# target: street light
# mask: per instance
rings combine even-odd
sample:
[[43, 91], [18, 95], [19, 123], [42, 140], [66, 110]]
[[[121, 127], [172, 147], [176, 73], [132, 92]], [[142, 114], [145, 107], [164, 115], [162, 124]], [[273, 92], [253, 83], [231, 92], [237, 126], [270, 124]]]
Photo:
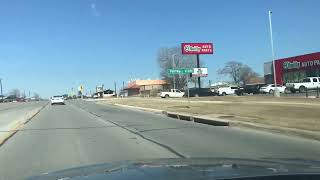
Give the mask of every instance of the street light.
[[278, 95], [277, 90], [276, 74], [275, 67], [275, 58], [274, 49], [273, 40], [272, 25], [272, 19], [271, 17], [272, 11], [269, 10], [269, 18], [270, 32], [270, 36], [271, 46], [272, 52], [273, 68], [274, 84], [275, 86], [274, 93], [275, 97], [277, 93]]

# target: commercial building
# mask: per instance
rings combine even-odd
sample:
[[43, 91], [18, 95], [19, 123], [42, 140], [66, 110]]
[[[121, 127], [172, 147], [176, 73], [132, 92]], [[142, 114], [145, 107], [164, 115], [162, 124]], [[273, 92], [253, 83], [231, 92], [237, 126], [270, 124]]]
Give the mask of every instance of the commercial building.
[[[320, 52], [316, 52], [316, 53], [307, 54], [298, 56], [291, 57], [275, 60], [275, 66], [276, 80], [277, 84], [283, 84], [291, 82], [300, 82], [306, 77], [320, 77]], [[272, 61], [264, 63], [264, 75], [265, 83], [268, 84], [273, 84], [274, 82], [273, 69], [273, 65]]]
[[121, 94], [123, 94], [123, 96], [156, 96], [161, 90], [169, 88], [169, 83], [165, 80], [136, 80], [128, 83], [127, 87], [122, 90]]

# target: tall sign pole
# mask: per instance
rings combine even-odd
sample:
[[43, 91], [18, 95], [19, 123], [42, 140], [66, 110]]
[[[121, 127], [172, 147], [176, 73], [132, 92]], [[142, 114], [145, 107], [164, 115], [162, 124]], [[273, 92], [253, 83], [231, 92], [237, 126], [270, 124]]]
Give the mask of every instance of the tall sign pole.
[[[200, 63], [199, 54], [196, 55], [197, 61], [197, 68], [200, 68]], [[201, 84], [200, 75], [198, 78], [198, 88], [201, 89]]]

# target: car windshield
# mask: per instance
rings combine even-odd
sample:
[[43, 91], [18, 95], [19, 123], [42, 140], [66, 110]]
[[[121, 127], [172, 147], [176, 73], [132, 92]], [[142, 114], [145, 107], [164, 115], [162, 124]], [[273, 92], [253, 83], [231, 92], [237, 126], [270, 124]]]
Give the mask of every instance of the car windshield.
[[[250, 164], [260, 168], [261, 161], [277, 161], [277, 166], [271, 166], [263, 170], [247, 170], [245, 177], [261, 173], [298, 173], [320, 169], [313, 161], [320, 161], [320, 57], [320, 12], [320, 0], [267, 0], [263, 1], [245, 0], [204, 0], [200, 1], [190, 0], [2, 0], [0, 9], [0, 180], [28, 179], [40, 175], [49, 175], [56, 171], [86, 166], [92, 167], [80, 171], [86, 173], [95, 169], [97, 164], [110, 164], [115, 170], [102, 170], [105, 175], [125, 170], [123, 163], [134, 165], [148, 161], [147, 165], [139, 167], [142, 176], [149, 174], [144, 168], [155, 168], [154, 172], [171, 176], [165, 179], [179, 179], [180, 176], [173, 176], [179, 168], [191, 173], [198, 168], [183, 168], [184, 163], [201, 162], [213, 163], [212, 159], [231, 160], [218, 169], [237, 176], [243, 166], [236, 163], [238, 159], [259, 162]], [[313, 164], [305, 169], [283, 172], [289, 168], [281, 165], [280, 160], [287, 165], [292, 165], [292, 160]], [[154, 163], [173, 165], [169, 173], [162, 172], [170, 166], [162, 169]], [[216, 169], [199, 168], [205, 173], [216, 173]], [[63, 179], [74, 173], [67, 173], [57, 177]]]

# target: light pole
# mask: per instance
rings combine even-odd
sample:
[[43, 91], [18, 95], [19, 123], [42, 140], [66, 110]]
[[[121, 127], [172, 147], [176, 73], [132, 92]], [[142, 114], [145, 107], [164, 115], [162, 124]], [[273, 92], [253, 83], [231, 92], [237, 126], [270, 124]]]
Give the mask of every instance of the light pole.
[[272, 19], [271, 17], [272, 11], [269, 10], [269, 17], [270, 33], [270, 37], [271, 45], [272, 53], [273, 67], [273, 71], [274, 83], [275, 87], [274, 91], [274, 95], [278, 94], [277, 93], [276, 91], [277, 91], [276, 73], [275, 68], [275, 56], [274, 49], [273, 40], [272, 25]]
[[[172, 57], [172, 69], [175, 69], [175, 63], [174, 65], [175, 56], [178, 54], [173, 54]], [[173, 86], [174, 84], [173, 89], [177, 89], [175, 87], [175, 74], [173, 74]]]

